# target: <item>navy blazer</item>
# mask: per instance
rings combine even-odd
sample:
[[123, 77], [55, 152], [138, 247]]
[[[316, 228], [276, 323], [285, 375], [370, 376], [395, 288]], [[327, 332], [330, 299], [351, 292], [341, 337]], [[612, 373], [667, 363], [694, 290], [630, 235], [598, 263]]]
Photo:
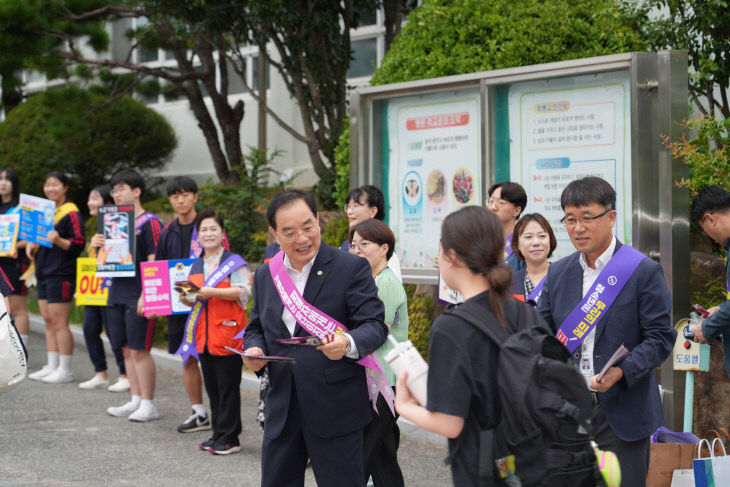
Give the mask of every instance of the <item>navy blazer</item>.
[[[282, 319], [283, 305], [273, 283], [268, 262], [259, 267], [254, 275], [251, 318], [244, 335], [244, 348], [260, 347], [266, 354], [296, 358], [296, 364], [269, 363], [270, 386], [266, 400], [266, 418], [264, 435], [271, 439], [277, 438], [286, 424], [293, 382], [305, 423], [319, 436], [329, 438], [351, 433], [363, 427], [371, 421], [372, 406], [369, 401], [364, 367], [349, 358], [333, 361], [313, 347], [282, 345], [275, 339], [291, 337]], [[305, 300], [347, 327], [361, 357], [372, 353], [385, 342], [388, 332], [384, 319], [384, 306], [378, 295], [370, 266], [366, 259], [336, 249], [323, 242], [315, 260], [302, 294]], [[309, 336], [307, 332], [297, 323], [293, 336]]]
[[[663, 413], [656, 375], [653, 370], [662, 364], [672, 351], [677, 333], [672, 326], [670, 313], [672, 300], [660, 264], [646, 257], [640, 263], [612, 305], [598, 322], [595, 329], [594, 369], [599, 372], [621, 343], [632, 353], [618, 364], [625, 376], [605, 393], [598, 393], [601, 408], [616, 435], [624, 441], [633, 441], [649, 437], [664, 422]], [[550, 267], [537, 308], [555, 333], [582, 298], [583, 271], [579, 261], [580, 253], [576, 252], [554, 263]], [[623, 245], [617, 241], [615, 252]]]

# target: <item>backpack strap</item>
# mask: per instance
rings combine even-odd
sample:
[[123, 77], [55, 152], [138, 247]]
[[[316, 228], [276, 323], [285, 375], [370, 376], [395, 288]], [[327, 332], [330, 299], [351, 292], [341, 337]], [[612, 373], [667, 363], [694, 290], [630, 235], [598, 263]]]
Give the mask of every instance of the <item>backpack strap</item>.
[[501, 348], [502, 343], [508, 338], [510, 334], [508, 330], [501, 328], [491, 327], [486, 324], [486, 320], [493, 321], [498, 321], [496, 315], [489, 309], [473, 302], [468, 301], [456, 306], [447, 308], [443, 313], [453, 315], [458, 317], [475, 327], [489, 338], [497, 347]]

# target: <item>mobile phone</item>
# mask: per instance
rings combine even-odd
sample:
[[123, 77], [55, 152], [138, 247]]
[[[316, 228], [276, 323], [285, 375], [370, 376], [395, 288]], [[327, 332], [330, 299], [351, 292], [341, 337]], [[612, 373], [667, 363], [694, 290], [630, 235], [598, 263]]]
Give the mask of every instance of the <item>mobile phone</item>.
[[705, 319], [709, 317], [710, 313], [700, 305], [699, 304], [695, 304], [694, 303], [693, 308], [699, 312], [702, 318]]

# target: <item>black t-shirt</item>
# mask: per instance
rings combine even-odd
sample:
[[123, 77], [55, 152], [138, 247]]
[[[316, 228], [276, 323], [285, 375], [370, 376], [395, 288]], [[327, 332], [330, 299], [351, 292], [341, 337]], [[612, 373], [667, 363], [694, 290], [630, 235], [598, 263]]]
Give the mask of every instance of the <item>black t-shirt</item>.
[[[453, 451], [458, 441], [462, 443], [451, 463], [454, 485], [479, 487], [479, 430], [496, 427], [500, 412], [497, 377], [498, 348], [490, 339], [472, 325], [453, 315], [443, 314], [431, 326], [429, 342], [430, 351], [427, 406], [428, 410], [465, 418], [465, 424], [459, 439], [449, 439], [449, 452]], [[489, 303], [489, 292], [486, 291], [470, 299], [491, 310]], [[502, 326], [496, 320], [489, 326]]]
[[191, 244], [192, 234], [194, 227], [194, 222], [185, 225], [179, 224], [181, 239], [181, 258], [185, 259], [189, 257]]

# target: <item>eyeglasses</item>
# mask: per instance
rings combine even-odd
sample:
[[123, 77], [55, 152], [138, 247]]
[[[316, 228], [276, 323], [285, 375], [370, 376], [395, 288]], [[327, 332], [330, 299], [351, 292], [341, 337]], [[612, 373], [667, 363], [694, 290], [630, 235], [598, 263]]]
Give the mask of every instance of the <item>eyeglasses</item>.
[[314, 225], [308, 225], [304, 227], [299, 231], [289, 231], [284, 234], [279, 234], [277, 231], [277, 235], [281, 238], [288, 241], [295, 241], [301, 235], [308, 237], [315, 233], [318, 227]]
[[574, 217], [570, 217], [564, 216], [560, 221], [563, 225], [569, 228], [574, 228], [577, 224], [586, 225], [592, 224], [596, 220], [602, 217], [612, 210], [611, 209], [607, 209], [599, 215], [593, 216], [585, 216], [576, 218]]
[[344, 211], [347, 212], [350, 210], [356, 210], [365, 206], [365, 205], [355, 202], [351, 202], [353, 203], [349, 203], [344, 206]]
[[489, 199], [487, 202], [487, 206], [497, 205], [498, 206], [503, 207], [507, 205], [507, 204], [511, 204], [510, 202], [502, 199]]
[[372, 242], [366, 241], [362, 241], [359, 243], [351, 243], [350, 250], [353, 251], [365, 251], [369, 246], [374, 245], [376, 245]]

